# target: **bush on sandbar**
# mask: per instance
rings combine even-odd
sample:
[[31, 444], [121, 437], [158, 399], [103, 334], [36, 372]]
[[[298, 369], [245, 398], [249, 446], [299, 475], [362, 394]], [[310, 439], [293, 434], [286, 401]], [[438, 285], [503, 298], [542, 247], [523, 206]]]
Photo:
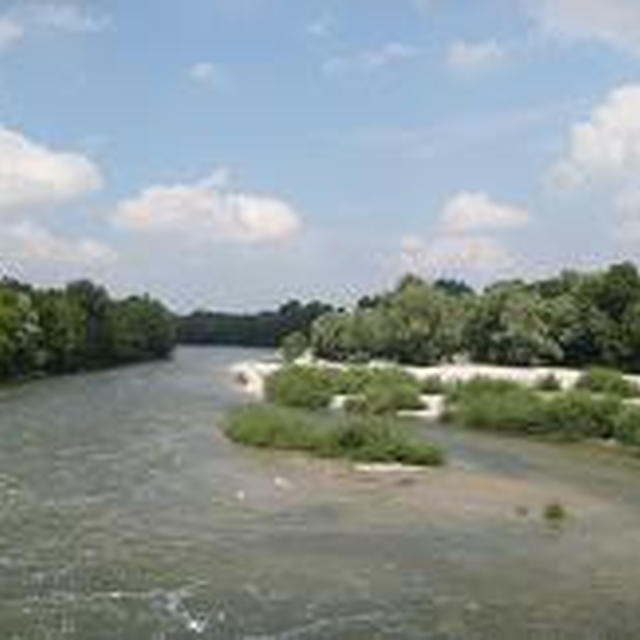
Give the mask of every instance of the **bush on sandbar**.
[[638, 396], [640, 391], [634, 383], [626, 379], [623, 374], [615, 370], [599, 367], [595, 367], [589, 369], [580, 376], [575, 385], [576, 389], [580, 389], [592, 392], [610, 394], [625, 398]]
[[369, 416], [337, 415], [326, 413], [313, 413], [265, 404], [246, 406], [233, 411], [226, 417], [225, 432], [232, 441], [252, 447], [302, 451], [319, 457], [344, 458], [356, 461], [383, 462], [395, 462], [414, 465], [439, 465], [444, 462], [441, 450], [428, 443], [411, 436], [409, 423], [393, 418], [376, 418]]
[[640, 446], [640, 408], [636, 406], [626, 406], [615, 416], [614, 423], [614, 438], [623, 444], [635, 446]]
[[359, 395], [348, 399], [345, 405], [345, 410], [351, 413], [379, 415], [391, 414], [404, 410], [419, 410], [425, 407], [420, 397], [420, 390], [419, 383], [414, 379], [392, 379], [386, 380], [381, 377], [370, 382]]
[[447, 387], [446, 392], [447, 398], [450, 402], [454, 402], [464, 397], [471, 397], [487, 393], [492, 394], [496, 394], [527, 389], [520, 383], [513, 380], [491, 378], [484, 376], [476, 376], [465, 381], [459, 380]]
[[436, 375], [432, 375], [425, 378], [421, 381], [421, 390], [424, 395], [442, 395], [446, 393], [449, 386], [442, 378]]
[[[618, 438], [623, 433], [627, 439], [635, 437], [633, 417], [624, 406], [620, 398], [613, 396], [596, 396], [584, 391], [572, 391], [549, 398], [543, 398], [535, 390], [517, 386], [493, 387], [485, 383], [472, 382], [459, 385], [454, 396], [449, 398], [446, 411], [449, 418], [467, 427], [515, 433], [552, 435], [567, 440], [575, 440], [583, 438]], [[639, 411], [635, 418], [640, 419]]]
[[281, 368], [266, 378], [265, 393], [267, 400], [277, 405], [315, 410], [325, 408], [329, 405], [334, 394], [334, 388], [331, 370], [314, 367], [292, 365]]
[[536, 381], [535, 379], [534, 387], [537, 391], [544, 392], [556, 392], [562, 390], [562, 386], [561, 382], [555, 374], [550, 373], [539, 377]]

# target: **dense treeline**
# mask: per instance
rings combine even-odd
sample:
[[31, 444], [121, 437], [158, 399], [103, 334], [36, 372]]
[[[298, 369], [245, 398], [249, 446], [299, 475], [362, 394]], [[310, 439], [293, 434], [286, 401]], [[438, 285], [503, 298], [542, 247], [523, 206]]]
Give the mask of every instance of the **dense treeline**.
[[178, 341], [185, 344], [206, 345], [233, 345], [267, 347], [277, 347], [285, 336], [294, 333], [308, 335], [312, 324], [316, 319], [332, 310], [331, 306], [315, 301], [304, 305], [298, 301], [292, 301], [282, 305], [278, 310], [251, 314], [239, 314], [199, 311], [178, 319]]
[[555, 277], [530, 283], [519, 281], [498, 282], [477, 295], [463, 283], [444, 281], [430, 284], [414, 276], [406, 276], [392, 292], [361, 300], [354, 311], [328, 313], [313, 324], [311, 345], [316, 355], [339, 361], [362, 361], [374, 358], [383, 358], [411, 364], [431, 364], [462, 356], [480, 362], [510, 365], [544, 364], [565, 366], [604, 365], [640, 372], [640, 275], [632, 263], [621, 263], [599, 272], [585, 273], [566, 271]]
[[6, 380], [41, 374], [58, 374], [167, 357], [175, 345], [174, 319], [162, 304], [148, 297], [130, 297], [123, 300], [112, 300], [105, 289], [88, 281], [80, 281], [70, 284], [65, 289], [38, 289], [10, 280], [0, 280], [0, 379]]

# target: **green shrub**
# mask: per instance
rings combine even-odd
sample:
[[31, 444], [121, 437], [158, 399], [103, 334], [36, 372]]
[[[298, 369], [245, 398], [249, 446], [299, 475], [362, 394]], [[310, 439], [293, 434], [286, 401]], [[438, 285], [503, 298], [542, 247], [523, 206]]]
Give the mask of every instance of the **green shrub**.
[[640, 409], [636, 406], [624, 406], [617, 414], [614, 419], [614, 435], [615, 439], [623, 444], [640, 446]]
[[523, 385], [515, 381], [504, 379], [495, 379], [484, 376], [477, 376], [465, 381], [458, 381], [447, 388], [447, 395], [450, 401], [456, 401], [461, 398], [480, 394], [490, 393], [497, 394], [525, 389]]
[[595, 367], [588, 370], [582, 374], [576, 383], [576, 388], [592, 392], [601, 393], [605, 393], [627, 398], [637, 396], [639, 392], [638, 386], [629, 381], [619, 372], [614, 370], [599, 367]]
[[433, 375], [425, 378], [421, 383], [421, 389], [423, 394], [430, 395], [441, 395], [445, 393], [447, 389], [447, 384], [443, 381], [441, 377]]
[[554, 523], [558, 523], [565, 519], [568, 516], [566, 508], [560, 503], [556, 501], [545, 506], [543, 513], [543, 517], [549, 522]]
[[515, 387], [500, 391], [486, 390], [464, 390], [454, 402], [449, 402], [448, 410], [450, 413], [449, 418], [459, 422], [465, 426], [473, 428], [510, 432], [529, 433], [539, 433], [543, 425], [544, 401], [533, 391], [528, 389]]
[[573, 391], [547, 399], [540, 397], [535, 390], [521, 387], [506, 388], [501, 391], [476, 385], [460, 389], [453, 400], [449, 399], [447, 407], [449, 418], [459, 422], [465, 426], [474, 428], [525, 434], [552, 434], [567, 440], [586, 438], [612, 438], [616, 429], [616, 423], [623, 408], [622, 401], [614, 396], [595, 397], [585, 391]]
[[332, 370], [332, 378], [334, 391], [336, 394], [351, 395], [356, 395], [362, 393], [367, 385], [371, 382], [375, 374], [375, 370], [360, 366], [351, 366]]
[[288, 335], [282, 340], [281, 347], [282, 356], [286, 362], [292, 362], [294, 361], [305, 353], [309, 346], [309, 341], [307, 337], [304, 333], [298, 331]]
[[592, 438], [609, 438], [613, 435], [614, 421], [615, 417], [622, 407], [620, 400], [613, 396], [595, 397], [587, 392], [579, 390], [574, 390], [558, 396], [549, 401], [546, 406], [545, 417], [550, 431], [569, 439]]
[[[423, 408], [423, 404], [420, 398], [420, 383], [412, 376], [398, 369], [373, 369], [367, 371], [366, 377], [361, 374], [358, 380], [361, 384], [351, 386], [348, 390], [357, 395], [346, 402], [345, 409], [349, 412], [359, 414], [383, 415], [395, 413], [402, 410], [417, 410]], [[340, 391], [346, 391], [343, 386]]]
[[351, 460], [377, 462], [397, 462], [416, 465], [439, 465], [443, 463], [442, 451], [431, 444], [412, 438], [407, 422], [391, 418], [380, 418], [322, 413], [313, 413], [265, 404], [249, 406], [234, 410], [227, 416], [224, 427], [227, 435], [232, 441], [253, 447], [303, 451], [322, 457], [346, 458]]
[[332, 376], [330, 370], [314, 367], [290, 365], [277, 370], [266, 379], [265, 389], [266, 397], [270, 402], [284, 406], [311, 409], [319, 409], [326, 408], [330, 403], [334, 394]]
[[233, 411], [227, 415], [225, 422], [225, 432], [232, 441], [259, 448], [288, 449], [306, 451], [311, 451], [317, 446], [317, 442], [321, 435], [321, 424], [313, 414], [298, 410], [288, 409], [271, 405], [251, 405]]
[[393, 367], [387, 367], [371, 368], [359, 366], [353, 366], [340, 369], [333, 369], [332, 374], [334, 386], [334, 392], [338, 394], [354, 395], [363, 393], [368, 386], [375, 385], [401, 386], [413, 387], [419, 393], [420, 385], [416, 378], [399, 368]]
[[562, 390], [562, 385], [559, 379], [554, 374], [550, 373], [549, 374], [542, 376], [535, 381], [534, 388], [539, 391], [544, 392], [556, 392]]
[[620, 399], [613, 396], [595, 397], [584, 391], [571, 391], [553, 398], [545, 403], [543, 415], [545, 430], [550, 433], [555, 433], [569, 440], [584, 438], [611, 438], [614, 434], [616, 417], [622, 409], [622, 404]]
[[393, 413], [403, 410], [418, 410], [423, 408], [423, 404], [418, 393], [413, 385], [400, 384], [394, 385], [386, 385], [379, 383], [375, 383], [370, 385], [365, 389], [364, 398], [368, 412], [375, 415], [379, 415]]

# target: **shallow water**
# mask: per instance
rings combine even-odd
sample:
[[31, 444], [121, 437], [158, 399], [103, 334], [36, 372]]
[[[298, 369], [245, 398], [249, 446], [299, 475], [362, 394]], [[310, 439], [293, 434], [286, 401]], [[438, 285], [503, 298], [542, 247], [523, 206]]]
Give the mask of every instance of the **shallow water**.
[[[224, 409], [242, 399], [227, 372], [229, 363], [257, 355], [246, 350], [180, 349], [173, 361], [86, 375], [48, 380], [0, 391], [0, 639], [165, 640], [198, 638], [361, 639], [636, 639], [640, 635], [640, 466], [610, 453], [581, 447], [559, 447], [437, 427], [418, 427], [450, 452], [448, 467], [415, 474], [376, 475], [353, 471], [350, 465], [236, 448], [225, 440], [216, 426]], [[569, 509], [569, 519], [557, 526], [547, 525], [540, 514], [545, 505], [557, 499]]]

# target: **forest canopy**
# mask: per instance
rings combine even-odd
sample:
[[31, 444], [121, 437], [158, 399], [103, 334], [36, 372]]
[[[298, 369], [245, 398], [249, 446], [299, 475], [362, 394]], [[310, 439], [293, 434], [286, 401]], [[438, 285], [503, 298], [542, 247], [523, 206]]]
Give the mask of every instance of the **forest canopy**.
[[308, 337], [313, 322], [319, 317], [331, 311], [331, 306], [315, 301], [305, 304], [294, 300], [284, 304], [274, 311], [266, 311], [253, 314], [240, 314], [202, 311], [198, 311], [178, 319], [178, 339], [182, 344], [203, 345], [234, 345], [264, 347], [278, 347], [286, 336], [298, 332]]
[[428, 365], [461, 357], [480, 362], [507, 365], [546, 365], [569, 366], [602, 365], [640, 372], [640, 276], [634, 264], [625, 261], [602, 271], [586, 273], [566, 270], [554, 277], [529, 283], [518, 280], [498, 282], [477, 293], [462, 283], [451, 281], [427, 282], [416, 276], [405, 276], [392, 291], [364, 299], [351, 311], [334, 312], [323, 315], [314, 322], [311, 333], [311, 348], [317, 356], [339, 361], [365, 361], [378, 358], [409, 364]]
[[147, 296], [135, 296], [120, 300], [112, 299], [104, 288], [89, 281], [78, 281], [60, 289], [39, 289], [11, 280], [0, 280], [0, 379], [12, 379], [44, 374], [59, 374], [168, 357], [175, 346], [175, 330], [173, 317], [161, 303]]

